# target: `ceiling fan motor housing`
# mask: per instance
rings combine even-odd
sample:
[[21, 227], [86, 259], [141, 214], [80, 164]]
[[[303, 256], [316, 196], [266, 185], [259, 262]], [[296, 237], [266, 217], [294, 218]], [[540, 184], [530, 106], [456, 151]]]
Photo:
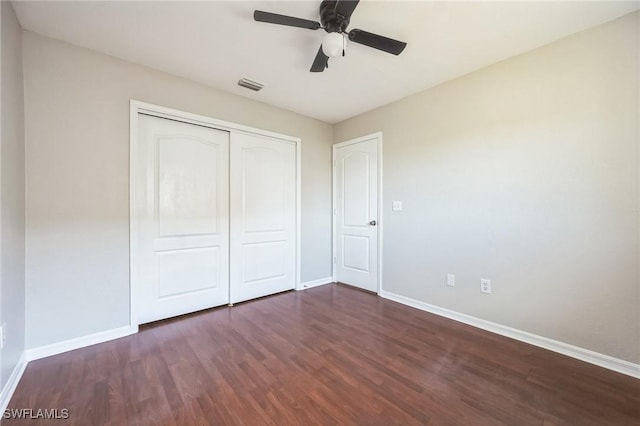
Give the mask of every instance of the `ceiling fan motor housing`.
[[336, 12], [337, 1], [333, 0], [322, 0], [320, 7], [320, 18], [322, 26], [328, 33], [335, 32], [341, 33], [345, 32], [350, 20], [349, 17], [342, 16]]

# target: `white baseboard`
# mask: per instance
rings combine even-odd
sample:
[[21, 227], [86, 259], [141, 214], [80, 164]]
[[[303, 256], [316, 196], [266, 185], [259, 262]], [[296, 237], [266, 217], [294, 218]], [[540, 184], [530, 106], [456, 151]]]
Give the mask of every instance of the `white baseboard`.
[[299, 290], [303, 290], [323, 285], [332, 283], [334, 278], [330, 277], [326, 277], [326, 278], [319, 279], [302, 283], [300, 283], [300, 286], [296, 289]]
[[386, 291], [381, 291], [380, 296], [387, 299], [463, 323], [501, 335], [546, 349], [636, 378], [640, 378], [640, 365], [586, 349], [502, 325], [457, 312]]
[[26, 352], [23, 352], [18, 362], [14, 368], [10, 376], [5, 385], [0, 393], [0, 413], [4, 413], [4, 411], [7, 407], [14, 392], [26, 368], [27, 364]]
[[108, 341], [127, 336], [133, 333], [129, 325], [122, 327], [104, 331], [43, 346], [26, 350], [26, 357], [27, 361], [32, 361], [54, 355]]

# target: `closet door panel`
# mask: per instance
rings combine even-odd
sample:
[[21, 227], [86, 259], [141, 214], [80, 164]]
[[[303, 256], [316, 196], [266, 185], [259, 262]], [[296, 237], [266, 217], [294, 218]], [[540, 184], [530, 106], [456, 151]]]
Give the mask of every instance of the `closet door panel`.
[[233, 303], [263, 296], [295, 288], [296, 196], [296, 149], [293, 143], [277, 139], [245, 133], [233, 133], [231, 138], [230, 161], [230, 227], [231, 231], [230, 256], [230, 298]]
[[146, 115], [139, 115], [139, 147], [135, 196], [139, 234], [137, 244], [138, 275], [140, 308], [138, 313], [140, 324], [229, 303], [229, 220], [228, 216], [229, 182], [229, 132]]

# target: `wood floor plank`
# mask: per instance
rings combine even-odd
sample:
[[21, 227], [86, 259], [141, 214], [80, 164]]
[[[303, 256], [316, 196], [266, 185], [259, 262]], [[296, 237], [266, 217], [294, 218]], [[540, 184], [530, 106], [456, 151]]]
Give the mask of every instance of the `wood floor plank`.
[[235, 425], [502, 425], [640, 425], [640, 381], [599, 367], [424, 312], [341, 285], [328, 285], [299, 292], [289, 292], [228, 307], [208, 310], [143, 326], [138, 334], [29, 363], [10, 403], [9, 409], [69, 408], [69, 419], [48, 421], [41, 419], [3, 420], [6, 425]]

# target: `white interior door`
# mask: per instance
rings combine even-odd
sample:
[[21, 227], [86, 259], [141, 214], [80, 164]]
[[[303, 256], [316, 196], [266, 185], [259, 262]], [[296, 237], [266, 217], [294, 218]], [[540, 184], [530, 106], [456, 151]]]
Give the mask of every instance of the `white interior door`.
[[356, 143], [346, 143], [335, 148], [335, 169], [334, 173], [336, 194], [334, 194], [335, 208], [336, 243], [335, 250], [335, 277], [337, 281], [378, 293], [378, 203], [377, 196], [378, 174], [378, 137], [373, 137]]
[[138, 232], [136, 264], [139, 303], [137, 307], [139, 324], [225, 304], [229, 302], [229, 222], [228, 218], [229, 180], [229, 132], [140, 114], [138, 123], [139, 137], [135, 191], [135, 204]]
[[237, 132], [232, 134], [230, 158], [231, 170], [231, 182], [230, 215], [231, 233], [230, 298], [232, 303], [243, 301], [295, 288], [296, 254], [296, 148], [294, 143], [262, 136]]

